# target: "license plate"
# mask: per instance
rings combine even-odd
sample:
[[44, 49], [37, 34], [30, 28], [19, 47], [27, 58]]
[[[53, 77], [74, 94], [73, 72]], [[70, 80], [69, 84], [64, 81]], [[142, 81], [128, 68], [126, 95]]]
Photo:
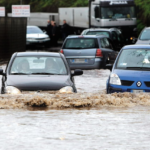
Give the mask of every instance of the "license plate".
[[39, 41], [39, 43], [43, 43], [43, 41]]
[[143, 91], [145, 90], [132, 90], [132, 92], [136, 94], [141, 93], [145, 92]]
[[88, 62], [87, 59], [72, 59], [72, 63], [87, 63]]

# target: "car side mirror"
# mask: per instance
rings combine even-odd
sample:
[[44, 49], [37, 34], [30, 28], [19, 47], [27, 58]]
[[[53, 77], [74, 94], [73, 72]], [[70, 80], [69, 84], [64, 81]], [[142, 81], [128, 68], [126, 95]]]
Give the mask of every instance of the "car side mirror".
[[74, 71], [75, 72], [70, 75], [74, 76], [81, 75], [83, 74], [83, 71], [79, 69], [75, 69]]
[[0, 75], [4, 75], [3, 70], [4, 69], [0, 69]]
[[111, 64], [107, 64], [106, 67], [107, 70], [108, 68], [111, 72], [112, 70], [113, 65]]

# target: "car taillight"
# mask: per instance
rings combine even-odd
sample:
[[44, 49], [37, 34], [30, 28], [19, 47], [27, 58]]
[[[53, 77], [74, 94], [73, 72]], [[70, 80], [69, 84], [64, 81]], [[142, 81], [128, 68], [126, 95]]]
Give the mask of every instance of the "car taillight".
[[97, 49], [96, 53], [96, 57], [103, 57], [103, 55], [101, 49]]
[[63, 49], [61, 49], [60, 52], [61, 53], [63, 54]]

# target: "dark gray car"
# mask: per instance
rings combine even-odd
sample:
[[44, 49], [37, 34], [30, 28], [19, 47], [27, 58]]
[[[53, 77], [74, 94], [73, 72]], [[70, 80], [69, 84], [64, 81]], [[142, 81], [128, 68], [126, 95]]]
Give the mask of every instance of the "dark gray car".
[[104, 35], [111, 39], [112, 43], [113, 41], [114, 47], [115, 49], [119, 51], [120, 51], [120, 50], [125, 44], [125, 40], [122, 33], [119, 29], [115, 28], [92, 28], [88, 29], [82, 30], [84, 31], [80, 34], [83, 35]]
[[62, 48], [60, 52], [64, 54], [66, 58], [71, 69], [94, 69], [105, 68], [106, 64], [113, 64], [118, 53], [113, 47], [111, 40], [107, 37], [103, 35], [87, 35], [81, 36], [71, 36], [67, 37], [63, 44]]
[[[80, 75], [84, 72], [80, 70], [75, 70], [74, 73], [71, 73], [70, 69], [64, 55], [60, 54], [61, 53], [40, 52], [22, 52], [18, 53], [14, 53], [11, 58], [4, 73], [2, 69], [0, 69], [0, 74], [3, 75], [2, 80], [2, 84], [1, 93], [4, 94], [4, 93], [9, 94], [18, 94], [25, 91], [54, 91], [62, 89], [67, 92], [67, 90], [71, 90], [73, 92], [77, 92], [74, 82], [74, 78], [72, 78], [76, 75]], [[70, 88], [65, 88], [65, 87], [69, 87]]]

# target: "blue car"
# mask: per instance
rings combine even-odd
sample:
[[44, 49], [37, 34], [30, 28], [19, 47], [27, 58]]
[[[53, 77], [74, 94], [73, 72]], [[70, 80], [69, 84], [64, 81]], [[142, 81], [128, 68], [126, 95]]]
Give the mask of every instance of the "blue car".
[[150, 46], [148, 45], [129, 45], [123, 47], [117, 57], [113, 66], [107, 66], [111, 71], [112, 69], [112, 71], [107, 82], [107, 93], [122, 92], [141, 93], [146, 92], [150, 92]]

